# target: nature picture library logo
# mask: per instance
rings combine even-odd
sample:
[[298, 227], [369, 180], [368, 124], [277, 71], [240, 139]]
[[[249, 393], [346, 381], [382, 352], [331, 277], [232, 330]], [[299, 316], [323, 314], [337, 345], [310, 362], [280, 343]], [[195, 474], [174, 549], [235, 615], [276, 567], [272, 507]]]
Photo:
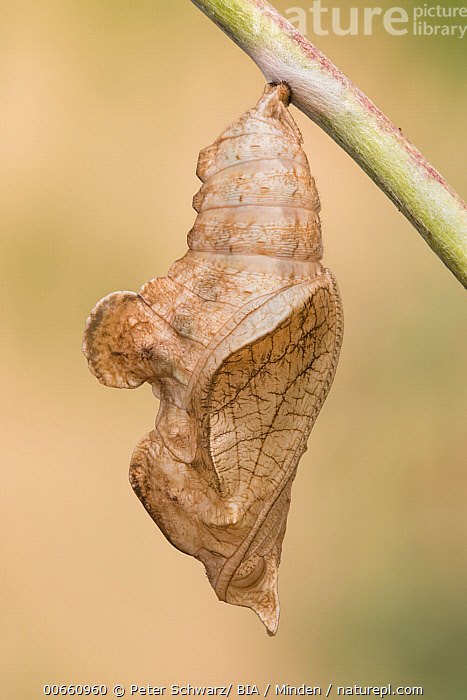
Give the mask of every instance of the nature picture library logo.
[[447, 36], [464, 40], [467, 30], [467, 6], [446, 6], [439, 4], [423, 4], [409, 8], [396, 6], [385, 9], [377, 6], [371, 7], [360, 7], [334, 6], [323, 4], [322, 0], [315, 0], [307, 10], [301, 7], [291, 7], [285, 10], [286, 17], [303, 35], [309, 33], [319, 36], [331, 34], [340, 35], [371, 35], [382, 30], [394, 36], [412, 35], [423, 36]]

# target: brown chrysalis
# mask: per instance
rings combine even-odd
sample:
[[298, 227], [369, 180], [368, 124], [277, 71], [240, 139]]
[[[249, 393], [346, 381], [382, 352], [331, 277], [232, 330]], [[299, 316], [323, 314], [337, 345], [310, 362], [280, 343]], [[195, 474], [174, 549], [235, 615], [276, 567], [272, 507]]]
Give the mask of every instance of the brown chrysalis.
[[258, 104], [229, 126], [213, 144], [200, 152], [197, 173], [203, 184], [192, 203], [198, 214], [188, 238], [189, 251], [172, 265], [167, 277], [153, 279], [138, 292], [115, 292], [99, 302], [87, 321], [83, 347], [91, 370], [106, 386], [132, 388], [149, 381], [160, 402], [155, 428], [138, 444], [131, 460], [130, 481], [141, 502], [170, 542], [178, 549], [200, 560], [219, 599], [255, 610], [271, 635], [277, 631], [279, 612], [277, 574], [289, 506], [292, 483], [312, 427], [333, 381], [342, 337], [342, 310], [337, 284], [330, 271], [323, 267], [318, 196], [297, 126], [288, 112], [289, 89], [282, 84], [267, 86]]

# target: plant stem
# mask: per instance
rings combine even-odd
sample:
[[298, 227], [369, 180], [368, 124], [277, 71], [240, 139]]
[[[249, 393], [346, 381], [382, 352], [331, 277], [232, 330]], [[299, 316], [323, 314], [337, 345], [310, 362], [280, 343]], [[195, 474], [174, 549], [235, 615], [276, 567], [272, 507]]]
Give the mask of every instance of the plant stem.
[[463, 285], [467, 288], [467, 207], [463, 201], [425, 158], [372, 102], [326, 57], [265, 0], [191, 0], [254, 60], [269, 82], [286, 82], [292, 90], [292, 103], [319, 125], [356, 161], [415, 227], [433, 250]]

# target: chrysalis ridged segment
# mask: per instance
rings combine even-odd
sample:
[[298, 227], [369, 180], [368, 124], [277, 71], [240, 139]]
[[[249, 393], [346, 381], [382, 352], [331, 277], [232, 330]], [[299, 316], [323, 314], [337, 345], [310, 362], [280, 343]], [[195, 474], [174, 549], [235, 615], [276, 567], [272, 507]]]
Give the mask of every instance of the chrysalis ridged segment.
[[302, 137], [287, 109], [288, 91], [285, 85], [268, 87], [255, 108], [247, 112], [224, 131], [214, 144], [200, 152], [197, 174], [204, 184], [194, 198], [193, 206], [199, 214], [187, 239], [191, 250], [210, 251], [218, 253], [257, 254], [307, 261], [321, 260], [322, 254], [320, 223], [318, 215], [320, 207], [317, 191], [302, 146]]

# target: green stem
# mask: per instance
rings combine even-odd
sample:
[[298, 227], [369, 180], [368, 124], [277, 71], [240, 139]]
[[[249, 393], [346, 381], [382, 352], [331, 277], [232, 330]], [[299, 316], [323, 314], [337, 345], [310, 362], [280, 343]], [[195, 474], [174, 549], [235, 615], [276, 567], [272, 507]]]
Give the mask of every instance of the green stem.
[[265, 0], [191, 0], [194, 4], [208, 16], [254, 60], [269, 82], [286, 82], [292, 90], [292, 102], [321, 127], [351, 156], [387, 195], [419, 232], [432, 249], [463, 285], [467, 288], [467, 208], [465, 203], [423, 156], [373, 103], [313, 45]]

